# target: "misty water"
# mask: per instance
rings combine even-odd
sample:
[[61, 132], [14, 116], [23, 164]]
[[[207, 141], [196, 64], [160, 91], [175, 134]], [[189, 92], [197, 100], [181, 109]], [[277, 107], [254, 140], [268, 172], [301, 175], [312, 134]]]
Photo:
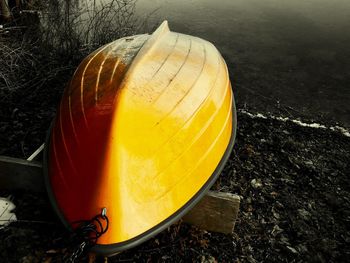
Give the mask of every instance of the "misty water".
[[215, 0], [139, 0], [137, 4], [137, 16], [143, 18], [156, 10], [148, 20], [149, 31], [163, 20], [168, 20], [171, 30], [201, 37], [210, 41], [215, 44], [227, 62], [237, 101], [240, 108], [245, 105], [258, 111], [280, 113], [287, 115], [298, 116], [305, 115], [309, 118], [323, 117], [341, 122], [346, 126], [350, 126], [350, 0], [336, 0], [332, 1], [320, 0]]

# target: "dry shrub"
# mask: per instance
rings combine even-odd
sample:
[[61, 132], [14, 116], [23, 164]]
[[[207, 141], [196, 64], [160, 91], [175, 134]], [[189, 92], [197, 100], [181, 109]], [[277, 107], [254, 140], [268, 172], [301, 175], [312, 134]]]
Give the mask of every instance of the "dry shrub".
[[42, 12], [42, 35], [44, 43], [57, 52], [69, 56], [79, 56], [80, 52], [88, 53], [100, 46], [104, 44], [124, 36], [133, 34], [137, 29], [139, 23], [135, 17], [135, 10], [136, 0], [123, 0], [93, 1], [89, 0], [75, 1], [49, 0], [45, 8], [46, 12]]
[[16, 97], [16, 103], [32, 99], [38, 96], [40, 92], [56, 94], [52, 89], [62, 89], [74, 70], [82, 59], [89, 53], [104, 44], [124, 36], [134, 34], [140, 24], [134, 15], [136, 0], [124, 0], [94, 1], [84, 0], [80, 1], [58, 0], [48, 0], [26, 7], [32, 9], [22, 10], [21, 16], [0, 30], [0, 101], [2, 107], [6, 107], [6, 103], [12, 102]]

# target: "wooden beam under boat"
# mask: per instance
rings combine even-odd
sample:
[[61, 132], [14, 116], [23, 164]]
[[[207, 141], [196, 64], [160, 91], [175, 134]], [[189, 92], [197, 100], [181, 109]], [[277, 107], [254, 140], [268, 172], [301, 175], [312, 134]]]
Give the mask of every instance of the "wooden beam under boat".
[[[233, 232], [239, 209], [240, 200], [239, 196], [229, 193], [212, 191], [208, 191], [206, 195], [202, 198], [196, 206], [183, 217], [184, 222], [194, 225], [206, 230], [220, 233], [229, 234]], [[0, 190], [8, 190], [12, 191], [17, 190], [23, 190], [35, 192], [46, 192], [41, 162], [36, 161], [32, 161], [4, 156], [0, 156]]]

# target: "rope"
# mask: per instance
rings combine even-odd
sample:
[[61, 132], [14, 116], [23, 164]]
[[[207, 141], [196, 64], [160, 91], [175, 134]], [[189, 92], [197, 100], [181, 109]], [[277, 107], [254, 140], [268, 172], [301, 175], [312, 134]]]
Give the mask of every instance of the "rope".
[[78, 244], [76, 248], [70, 256], [70, 257], [63, 261], [69, 263], [73, 263], [88, 249], [94, 246], [97, 242], [98, 238], [104, 234], [108, 230], [109, 222], [108, 218], [106, 214], [106, 208], [103, 208], [101, 214], [94, 217], [90, 220], [83, 220], [74, 222], [73, 224], [78, 224], [77, 229], [76, 227], [74, 233], [74, 237]]

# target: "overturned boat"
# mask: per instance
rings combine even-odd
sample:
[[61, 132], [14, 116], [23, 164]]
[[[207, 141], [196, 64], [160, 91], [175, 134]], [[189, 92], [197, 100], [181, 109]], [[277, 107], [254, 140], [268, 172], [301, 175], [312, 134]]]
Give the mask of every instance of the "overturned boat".
[[92, 53], [80, 64], [64, 92], [57, 114], [47, 138], [45, 157], [46, 184], [52, 204], [64, 224], [74, 230], [77, 222], [93, 218], [103, 210], [104, 216], [108, 217], [108, 228], [96, 241], [93, 251], [106, 255], [111, 255], [139, 244], [161, 231], [180, 218], [195, 205], [216, 180], [230, 154], [235, 137], [236, 117], [233, 95], [226, 65], [216, 48], [210, 43], [202, 39], [170, 31], [166, 21], [151, 35], [145, 34], [122, 38], [106, 45]]

